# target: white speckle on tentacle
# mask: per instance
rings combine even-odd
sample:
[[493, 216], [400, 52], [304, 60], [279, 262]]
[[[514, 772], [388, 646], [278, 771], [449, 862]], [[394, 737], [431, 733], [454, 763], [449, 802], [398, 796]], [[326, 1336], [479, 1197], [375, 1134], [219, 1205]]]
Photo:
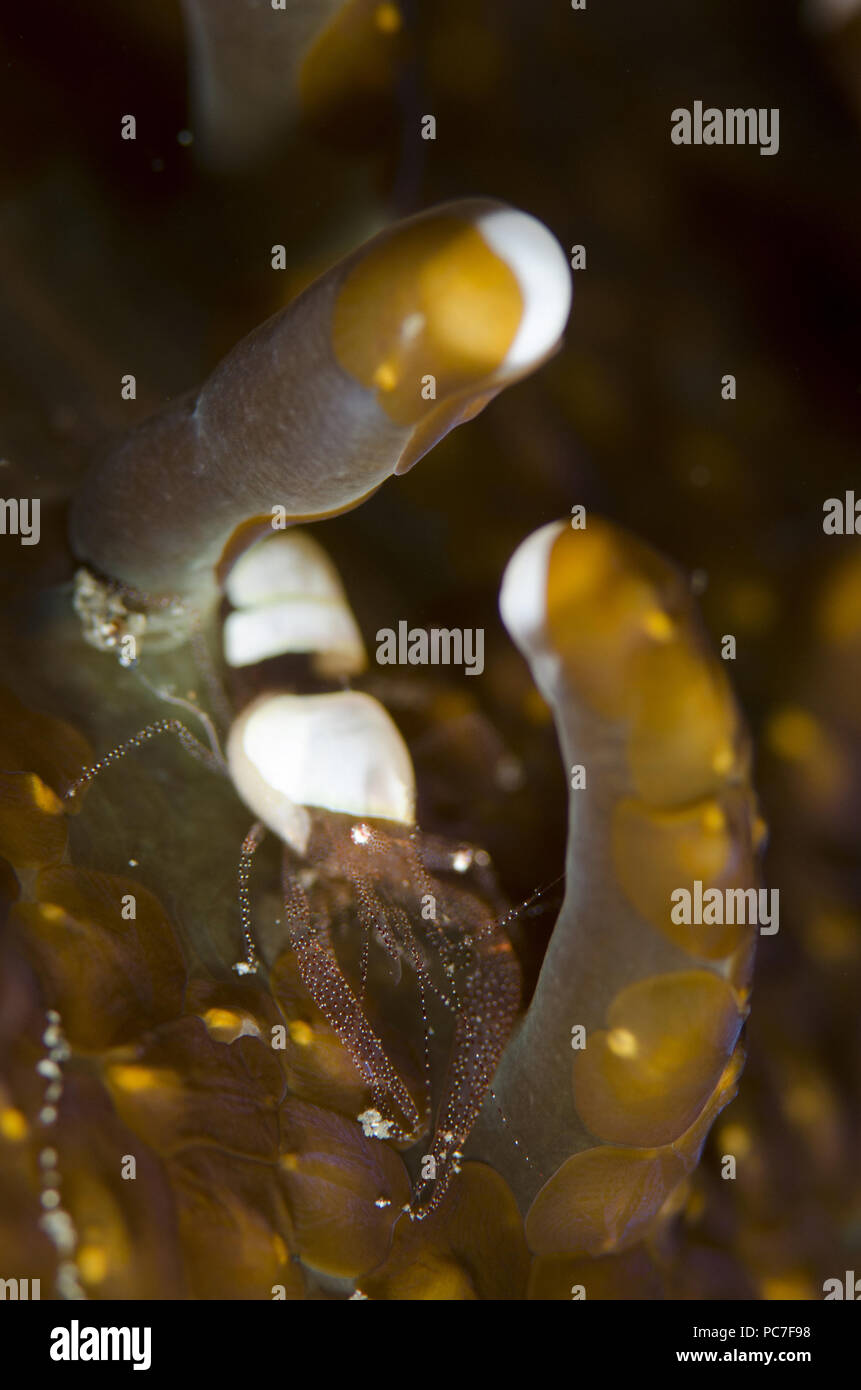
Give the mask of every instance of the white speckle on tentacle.
[[[86, 1299], [87, 1295], [81, 1283], [78, 1268], [72, 1258], [79, 1242], [72, 1216], [61, 1206], [59, 1159], [58, 1150], [50, 1145], [40, 1149], [38, 1159], [41, 1175], [39, 1199], [43, 1212], [37, 1225], [48, 1237], [62, 1258], [56, 1272], [55, 1291], [58, 1297], [77, 1301]], [[39, 1113], [39, 1121], [45, 1128], [54, 1125], [59, 1115], [54, 1102], [59, 1100], [63, 1091], [63, 1074], [60, 1064], [72, 1054], [63, 1034], [61, 1017], [57, 1011], [51, 1010], [46, 1013], [46, 1026], [42, 1035], [42, 1043], [50, 1049], [48, 1057], [36, 1063], [36, 1073], [50, 1081], [45, 1092], [46, 1101]]]

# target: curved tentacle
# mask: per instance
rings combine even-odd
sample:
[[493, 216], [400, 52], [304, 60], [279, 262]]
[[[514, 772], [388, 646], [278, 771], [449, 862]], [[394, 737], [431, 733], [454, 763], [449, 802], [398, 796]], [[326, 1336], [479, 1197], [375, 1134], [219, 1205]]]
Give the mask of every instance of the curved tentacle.
[[506, 569], [499, 603], [504, 620], [554, 713], [565, 766], [571, 770], [565, 898], [527, 1015], [503, 1057], [494, 1085], [500, 1105], [534, 1161], [527, 1168], [486, 1106], [469, 1152], [492, 1162], [512, 1185], [527, 1216], [527, 1236], [535, 1253], [608, 1253], [639, 1239], [678, 1183], [696, 1163], [711, 1121], [731, 1096], [742, 1063], [738, 1040], [747, 1010], [755, 927], [676, 922], [674, 890], [752, 888], [757, 882], [756, 853], [762, 835], [750, 786], [747, 737], [721, 666], [708, 651], [683, 577], [654, 552], [611, 525], [591, 518], [583, 531], [559, 522], [544, 527], [523, 542]]
[[562, 250], [547, 229], [532, 217], [488, 200], [464, 200], [433, 209], [385, 230], [316, 281], [302, 295], [243, 339], [218, 365], [200, 390], [169, 403], [97, 459], [71, 502], [70, 533], [73, 550], [93, 571], [142, 595], [145, 608], [170, 594], [208, 610], [216, 595], [215, 567], [230, 561], [277, 517], [285, 522], [335, 514], [356, 506], [392, 474], [410, 467], [455, 425], [476, 415], [498, 391], [537, 368], [557, 347], [568, 315], [572, 279]]

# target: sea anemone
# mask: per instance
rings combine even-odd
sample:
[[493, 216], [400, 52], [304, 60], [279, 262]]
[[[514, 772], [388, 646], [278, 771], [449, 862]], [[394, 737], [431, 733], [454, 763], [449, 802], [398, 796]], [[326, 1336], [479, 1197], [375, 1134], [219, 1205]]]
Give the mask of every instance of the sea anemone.
[[[806, 396], [779, 337], [840, 343], [841, 324], [811, 304], [786, 328], [801, 252], [840, 220], [783, 133], [791, 174], [775, 199], [745, 173], [744, 150], [676, 150], [659, 93], [690, 70], [685, 28], [630, 19], [638, 54], [623, 121], [601, 72], [628, 63], [607, 30], [571, 14], [486, 17], [481, 2], [442, 7], [434, 23], [393, 4], [187, 4], [190, 114], [175, 57], [183, 44], [166, 5], [85, 20], [113, 63], [65, 127], [54, 82], [75, 36], [18, 37], [8, 97], [37, 112], [3, 195], [8, 342], [3, 384], [0, 802], [0, 1272], [63, 1298], [432, 1299], [817, 1297], [858, 1235], [850, 1156], [857, 1119], [857, 1063], [849, 1061], [859, 957], [856, 885], [858, 566], [820, 527], [822, 502], [849, 487], [850, 377], [811, 364]], [[712, 10], [690, 30], [757, 63], [760, 19], [730, 41]], [[834, 230], [824, 263], [848, 286], [855, 242]], [[727, 248], [726, 206], [744, 218], [748, 261]], [[754, 741], [771, 845], [752, 790]], [[784, 915], [754, 915], [779, 884]], [[829, 101], [810, 99], [821, 142]], [[804, 445], [825, 461], [812, 481]], [[763, 938], [750, 1017], [754, 947]]]

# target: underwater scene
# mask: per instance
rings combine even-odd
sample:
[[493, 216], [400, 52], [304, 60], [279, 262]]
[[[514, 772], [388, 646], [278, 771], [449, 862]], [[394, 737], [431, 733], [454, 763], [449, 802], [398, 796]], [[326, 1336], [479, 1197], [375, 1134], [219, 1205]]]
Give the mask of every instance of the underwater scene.
[[857, 0], [618, 0], [72, 0], [0, 13], [0, 1289], [4, 1300], [812, 1302], [861, 1299], [861, 3]]

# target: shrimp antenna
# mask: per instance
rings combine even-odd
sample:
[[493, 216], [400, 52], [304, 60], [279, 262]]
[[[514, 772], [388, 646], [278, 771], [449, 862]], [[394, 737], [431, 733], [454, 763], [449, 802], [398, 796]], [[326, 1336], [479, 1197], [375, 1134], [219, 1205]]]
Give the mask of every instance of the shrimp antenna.
[[181, 697], [169, 693], [165, 690], [154, 686], [136, 665], [135, 674], [138, 680], [158, 699], [176, 706], [197, 717], [204, 729], [211, 750], [220, 769], [225, 775], [229, 775], [227, 764], [221, 748], [217, 732], [211, 719], [206, 713], [193, 703]]

